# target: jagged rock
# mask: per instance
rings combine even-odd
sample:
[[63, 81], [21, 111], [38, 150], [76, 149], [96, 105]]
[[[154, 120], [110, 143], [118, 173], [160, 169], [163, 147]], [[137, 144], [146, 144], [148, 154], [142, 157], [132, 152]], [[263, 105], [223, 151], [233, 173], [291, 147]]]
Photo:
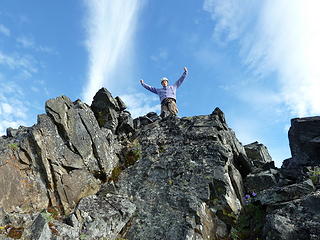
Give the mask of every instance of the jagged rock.
[[99, 127], [92, 111], [87, 105], [78, 100], [74, 103], [67, 97], [64, 96], [46, 101], [46, 107], [47, 115], [43, 114], [38, 116], [38, 123], [30, 128], [19, 128], [15, 138], [10, 140], [2, 138], [0, 142], [0, 174], [1, 191], [0, 200], [4, 209], [8, 212], [16, 211], [21, 212], [39, 211], [46, 208], [49, 203], [61, 209], [66, 213], [71, 212], [81, 198], [96, 193], [100, 187], [100, 180], [104, 181], [119, 161], [117, 153], [121, 151], [120, 146], [112, 135]]
[[[6, 229], [23, 231], [22, 239], [45, 239], [57, 240], [74, 239], [98, 239], [107, 238], [111, 240], [122, 238], [133, 240], [138, 239], [198, 239], [228, 239], [242, 229], [237, 221], [252, 203], [262, 216], [257, 223], [248, 224], [260, 238], [262, 226], [264, 226], [264, 239], [290, 239], [292, 235], [299, 239], [308, 239], [315, 240], [319, 234], [319, 191], [320, 171], [316, 169], [317, 157], [318, 132], [312, 133], [312, 126], [318, 127], [318, 118], [302, 119], [295, 120], [290, 133], [291, 148], [294, 153], [292, 158], [284, 162], [280, 172], [274, 166], [265, 146], [256, 142], [243, 147], [227, 124], [224, 114], [218, 107], [209, 115], [179, 118], [171, 117], [162, 119], [154, 112], [133, 120], [119, 96], [115, 98], [105, 89], [100, 89], [90, 107], [79, 100], [73, 102], [65, 96], [46, 101], [46, 114], [39, 115], [37, 123], [31, 127], [20, 127], [16, 130], [9, 130], [7, 135], [0, 138], [0, 225], [4, 225]], [[57, 210], [59, 218], [55, 219], [51, 216], [37, 215], [45, 208]], [[257, 196], [243, 200], [245, 192], [258, 192]], [[8, 235], [4, 234], [0, 228], [0, 239], [6, 239]]]
[[123, 133], [127, 135], [132, 135], [134, 132], [134, 124], [131, 115], [128, 111], [123, 111], [127, 108], [125, 104], [120, 97], [113, 98], [110, 92], [106, 88], [101, 88], [96, 94], [92, 103], [91, 108], [98, 122], [99, 126], [104, 128], [111, 129], [112, 133], [121, 134]]
[[262, 190], [270, 188], [276, 186], [277, 182], [277, 180], [275, 174], [274, 174], [269, 171], [263, 171], [265, 172], [261, 172], [254, 174], [250, 174], [246, 177], [245, 182], [245, 186], [247, 190], [247, 192], [254, 192], [256, 193]]
[[316, 116], [318, 117], [296, 118], [291, 120], [291, 126], [289, 130], [289, 140], [292, 157], [291, 161], [298, 165], [306, 166], [307, 165], [311, 166], [312, 165], [320, 165], [320, 117]]
[[[106, 178], [105, 176], [109, 174], [119, 160], [108, 143], [109, 142], [103, 131], [99, 127], [92, 111], [88, 106], [79, 101], [74, 104], [65, 96], [47, 101], [46, 106], [47, 114], [53, 119], [49, 119], [46, 115], [39, 115], [38, 123], [33, 132], [35, 142], [41, 150], [41, 155], [50, 185], [56, 185], [55, 190], [51, 195], [51, 199], [54, 199], [54, 205], [61, 204], [66, 212], [70, 212], [82, 197], [93, 194], [99, 190], [99, 182], [93, 178], [97, 177], [102, 180]], [[45, 139], [37, 136], [46, 132], [47, 137]], [[70, 191], [65, 189], [72, 189], [72, 193], [66, 193]]]
[[128, 135], [129, 133], [133, 134], [135, 130], [134, 127], [133, 120], [130, 113], [126, 111], [124, 111], [119, 114], [119, 124], [116, 132], [119, 134], [124, 133]]
[[188, 239], [188, 237], [199, 237], [196, 239], [216, 239], [225, 237], [229, 234], [228, 230], [233, 220], [232, 216], [236, 216], [240, 211], [243, 191], [242, 186], [242, 179], [239, 172], [233, 165], [233, 161], [240, 153], [244, 153], [244, 149], [235, 137], [233, 132], [227, 128], [225, 122], [221, 122], [221, 117], [217, 111], [212, 115], [178, 119], [170, 118], [163, 121], [156, 121], [143, 126], [137, 134], [137, 144], [141, 145], [141, 156], [136, 163], [123, 171], [120, 176], [119, 181], [115, 183], [119, 193], [128, 196], [132, 196], [133, 202], [137, 208], [133, 218], [121, 236], [130, 239]]
[[302, 167], [292, 160], [292, 158], [290, 158], [285, 160], [284, 160], [281, 167], [281, 173], [283, 176], [283, 177], [295, 182], [296, 181], [302, 181], [305, 175]]
[[156, 120], [161, 120], [161, 117], [157, 115], [158, 114], [154, 112], [150, 112], [145, 116], [147, 117], [153, 122], [158, 121]]
[[117, 102], [120, 109], [120, 111], [122, 111], [126, 109], [127, 108], [126, 105], [118, 95], [116, 98], [115, 98]]
[[136, 207], [130, 200], [128, 196], [118, 194], [106, 193], [105, 191], [101, 191], [99, 194], [82, 199], [77, 207], [78, 215], [81, 216], [81, 225], [82, 223], [81, 231], [82, 235], [95, 239], [107, 238], [108, 239], [115, 239], [120, 232], [125, 226], [129, 224], [132, 219], [134, 213], [136, 209]]
[[244, 146], [246, 153], [247, 156], [250, 160], [255, 168], [259, 171], [267, 170], [273, 167], [274, 169], [274, 163], [267, 149], [264, 145], [257, 142], [254, 142], [250, 144]]
[[9, 137], [16, 137], [18, 130], [19, 129], [14, 129], [10, 127], [11, 128], [7, 128], [6, 131], [6, 135]]
[[51, 239], [54, 240], [65, 240], [84, 239], [89, 239], [91, 238], [86, 238], [80, 234], [80, 230], [78, 227], [74, 227], [59, 221], [54, 220], [50, 223], [51, 225], [51, 232], [53, 232]]
[[42, 209], [47, 207], [49, 200], [47, 194], [47, 190], [45, 185], [41, 178], [41, 175], [38, 171], [34, 172], [30, 166], [28, 154], [20, 149], [19, 143], [11, 141], [5, 141], [2, 139], [0, 154], [0, 203], [3, 210], [9, 213], [12, 212], [17, 212], [24, 213], [41, 211]]
[[149, 124], [158, 120], [161, 120], [161, 117], [156, 114], [158, 113], [152, 112], [151, 112], [146, 115], [141, 117], [136, 118], [133, 122], [134, 122], [134, 128], [136, 129], [140, 128], [145, 125]]
[[300, 199], [293, 201], [291, 201], [279, 206], [273, 211], [268, 214], [266, 218], [266, 223], [264, 229], [264, 238], [267, 240], [292, 240], [296, 239], [303, 240], [318, 240], [320, 235], [320, 212], [319, 208], [320, 200], [320, 193], [318, 190], [317, 192], [304, 196]]
[[11, 240], [14, 238], [19, 239], [30, 239], [30, 237], [25, 237], [27, 234], [26, 227], [28, 230], [31, 226], [31, 225], [35, 218], [38, 214], [21, 214], [16, 212], [10, 213], [5, 212], [1, 207], [0, 210], [0, 239]]
[[266, 205], [271, 205], [289, 201], [301, 198], [315, 191], [315, 187], [310, 179], [309, 179], [301, 183], [298, 183], [282, 187], [276, 187], [272, 189], [263, 190], [257, 195], [256, 200], [261, 202], [261, 204]]
[[44, 216], [43, 213], [40, 213], [33, 223], [31, 227], [31, 234], [30, 239], [35, 240], [46, 240], [51, 239], [52, 234], [48, 224], [47, 220]]
[[107, 89], [103, 88], [101, 88], [96, 94], [91, 105], [91, 108], [94, 113], [95, 116], [98, 121], [100, 127], [104, 127], [110, 129], [113, 133], [115, 132], [118, 125], [118, 119], [120, 108], [118, 104], [117, 100], [114, 99], [111, 94]]

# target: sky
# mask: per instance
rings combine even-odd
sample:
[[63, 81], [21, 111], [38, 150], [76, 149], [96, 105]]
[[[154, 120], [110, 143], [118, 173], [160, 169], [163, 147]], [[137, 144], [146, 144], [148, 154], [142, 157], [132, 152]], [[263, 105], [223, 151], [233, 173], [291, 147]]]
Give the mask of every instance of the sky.
[[45, 112], [44, 107], [45, 101], [66, 94], [72, 101], [80, 99], [90, 105], [94, 94], [102, 87], [106, 87], [114, 96], [120, 96], [126, 103], [130, 112], [134, 118], [155, 110], [159, 115], [160, 107], [158, 96], [146, 90], [138, 82], [141, 78], [149, 85], [160, 87], [160, 78], [167, 77], [172, 84], [182, 75], [184, 66], [188, 68], [189, 74], [177, 92], [177, 101], [180, 117], [210, 114], [217, 106], [224, 112], [229, 126], [233, 129], [243, 145], [257, 141], [264, 144], [279, 168], [283, 160], [291, 157], [287, 135], [291, 118], [320, 115], [320, 67], [318, 67], [320, 52], [320, 2], [316, 0], [179, 0], [68, 0], [45, 1], [35, 0], [24, 1], [12, 0], [1, 0], [0, 6], [0, 134], [5, 134], [7, 127], [31, 126], [37, 122], [37, 115]]

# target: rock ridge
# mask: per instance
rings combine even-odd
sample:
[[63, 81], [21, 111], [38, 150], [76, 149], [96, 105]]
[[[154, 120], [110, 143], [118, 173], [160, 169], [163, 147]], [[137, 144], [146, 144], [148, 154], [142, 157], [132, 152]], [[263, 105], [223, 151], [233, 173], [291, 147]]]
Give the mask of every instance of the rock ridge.
[[208, 115], [178, 118], [170, 117], [162, 119], [155, 112], [133, 119], [120, 97], [115, 97], [103, 87], [96, 94], [90, 107], [79, 99], [73, 102], [65, 95], [45, 102], [45, 114], [39, 115], [36, 124], [30, 127], [8, 128], [6, 136], [0, 137], [0, 239], [162, 239], [268, 239], [318, 239], [320, 226], [319, 212], [317, 206], [320, 201], [319, 181], [320, 175], [318, 139], [320, 135], [320, 117], [292, 119], [289, 135], [292, 158], [285, 161], [280, 169], [276, 168], [266, 147], [257, 142], [242, 146], [233, 130], [229, 128], [223, 112], [218, 108]]

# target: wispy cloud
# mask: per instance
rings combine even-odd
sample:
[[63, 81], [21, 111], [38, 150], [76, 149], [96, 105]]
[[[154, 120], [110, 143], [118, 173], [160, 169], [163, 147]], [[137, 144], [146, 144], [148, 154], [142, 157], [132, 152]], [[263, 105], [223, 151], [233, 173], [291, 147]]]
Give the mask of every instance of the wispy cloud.
[[130, 94], [122, 95], [119, 97], [126, 103], [127, 107], [131, 114], [133, 118], [134, 118], [145, 115], [149, 112], [155, 112], [159, 113], [160, 109], [159, 100], [157, 96], [150, 96], [146, 94], [140, 93], [134, 93]]
[[7, 27], [2, 24], [0, 24], [0, 33], [8, 37], [10, 36], [11, 32]]
[[29, 77], [33, 74], [38, 72], [38, 67], [39, 63], [37, 61], [33, 56], [29, 55], [23, 55], [16, 53], [9, 54], [5, 53], [0, 50], [0, 65], [4, 65], [8, 67], [13, 70], [19, 70], [24, 76]]
[[320, 19], [320, 2], [316, 0], [303, 1], [297, 0], [283, 0], [275, 1], [271, 0], [261, 1], [255, 1], [245, 0], [241, 1], [233, 0], [226, 0], [222, 1], [212, 0], [204, 0], [204, 10], [210, 12], [216, 24], [214, 30], [214, 38], [223, 44], [227, 44], [233, 41], [238, 41], [240, 48], [239, 52], [244, 64], [248, 67], [248, 69], [258, 77], [264, 77], [271, 73], [277, 76], [272, 84], [279, 85], [279, 95], [292, 114], [296, 114], [300, 116], [320, 113], [320, 96], [319, 92], [320, 86], [320, 70], [319, 66], [320, 46], [320, 29], [319, 25]]
[[21, 88], [16, 84], [12, 82], [4, 81], [2, 74], [0, 77], [0, 134], [5, 134], [6, 129], [9, 127], [16, 128], [21, 125], [25, 125], [25, 121], [27, 120], [27, 115], [28, 109], [26, 101], [25, 101], [23, 92]]
[[129, 60], [130, 56], [130, 46], [133, 46], [133, 36], [136, 26], [136, 22], [139, 10], [143, 1], [139, 0], [110, 0], [106, 1], [100, 0], [83, 0], [87, 9], [87, 14], [85, 22], [85, 26], [87, 34], [86, 46], [89, 54], [89, 61], [88, 82], [83, 91], [83, 98], [85, 102], [91, 102], [92, 98], [99, 88], [103, 86], [110, 88], [112, 84], [116, 84], [116, 81], [111, 80], [111, 76], [117, 69], [117, 63], [124, 57]]
[[53, 49], [49, 47], [40, 45], [36, 43], [32, 37], [21, 36], [16, 39], [16, 40], [20, 47], [27, 48], [34, 50], [37, 52], [39, 52], [51, 54], [57, 54], [57, 52]]

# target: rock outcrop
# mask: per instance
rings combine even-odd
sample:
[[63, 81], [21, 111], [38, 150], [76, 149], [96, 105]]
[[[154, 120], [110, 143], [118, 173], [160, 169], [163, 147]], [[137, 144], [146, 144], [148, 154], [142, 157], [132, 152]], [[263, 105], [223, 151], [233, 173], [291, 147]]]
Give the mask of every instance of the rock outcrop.
[[[289, 135], [292, 159], [285, 161], [281, 169], [276, 168], [265, 146], [257, 142], [243, 146], [237, 139], [234, 132], [228, 127], [223, 113], [218, 107], [209, 115], [179, 118], [171, 117], [162, 119], [154, 112], [133, 120], [124, 103], [119, 97], [113, 98], [109, 91], [103, 88], [96, 93], [91, 107], [79, 100], [73, 102], [66, 96], [48, 100], [45, 105], [46, 114], [39, 115], [35, 126], [7, 130], [7, 135], [0, 138], [0, 239], [160, 239], [265, 239], [318, 239], [320, 223], [318, 205], [320, 201], [319, 181], [320, 177], [317, 142], [319, 125], [317, 118], [293, 119]], [[295, 172], [303, 172], [298, 178]]]

